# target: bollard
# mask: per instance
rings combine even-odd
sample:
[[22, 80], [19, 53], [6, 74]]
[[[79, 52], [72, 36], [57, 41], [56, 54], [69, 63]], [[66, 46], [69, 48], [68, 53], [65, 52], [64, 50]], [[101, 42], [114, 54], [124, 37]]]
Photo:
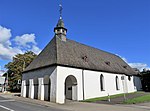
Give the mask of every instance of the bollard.
[[111, 101], [109, 93], [108, 94], [108, 102], [110, 102]]

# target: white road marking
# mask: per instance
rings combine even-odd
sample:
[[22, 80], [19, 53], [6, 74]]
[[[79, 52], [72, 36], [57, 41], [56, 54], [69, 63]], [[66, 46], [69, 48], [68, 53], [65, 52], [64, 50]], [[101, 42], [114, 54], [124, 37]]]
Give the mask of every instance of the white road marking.
[[9, 111], [15, 111], [15, 110], [8, 108], [4, 106], [0, 105], [0, 107]]
[[16, 101], [14, 100], [0, 100], [0, 104], [2, 102], [7, 102]]

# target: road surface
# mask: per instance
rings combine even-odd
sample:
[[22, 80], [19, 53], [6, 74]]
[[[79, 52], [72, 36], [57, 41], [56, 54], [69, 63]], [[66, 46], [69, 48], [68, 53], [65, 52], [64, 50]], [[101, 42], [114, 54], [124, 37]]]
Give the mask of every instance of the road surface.
[[17, 97], [13, 96], [5, 95], [0, 94], [0, 111], [150, 111], [150, 101], [149, 103], [145, 103], [134, 105], [124, 105], [118, 104], [114, 105], [102, 104], [89, 103], [81, 102], [76, 102], [72, 101], [65, 103], [67, 104], [61, 105], [54, 103], [43, 101], [30, 99], [28, 98]]
[[12, 98], [11, 99], [5, 98], [0, 96], [0, 111], [65, 111], [67, 110], [62, 110], [54, 108], [41, 105], [29, 103], [18, 101], [17, 101]]

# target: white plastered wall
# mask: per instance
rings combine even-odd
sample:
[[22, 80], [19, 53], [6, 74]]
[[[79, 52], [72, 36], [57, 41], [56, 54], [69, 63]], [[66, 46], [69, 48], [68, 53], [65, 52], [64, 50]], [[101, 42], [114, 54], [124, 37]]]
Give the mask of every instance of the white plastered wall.
[[51, 83], [50, 96], [50, 101], [52, 102], [56, 102], [56, 90], [57, 76], [57, 67], [52, 73], [50, 77]]
[[29, 81], [29, 98], [34, 99], [34, 81], [35, 80], [31, 79]]
[[[113, 73], [109, 74], [111, 73], [101, 72], [93, 71], [85, 70], [84, 73], [84, 79], [85, 95], [85, 99], [93, 98], [97, 97], [101, 97], [110, 95], [119, 94], [124, 92], [122, 85], [123, 83], [121, 79], [121, 76], [124, 76], [120, 74], [111, 74]], [[100, 75], [102, 74], [104, 78], [104, 91], [101, 91], [100, 80]], [[119, 80], [118, 84], [119, 88], [119, 90], [116, 89], [116, 76], [118, 76]]]
[[44, 100], [44, 78], [38, 78], [39, 83], [38, 88], [38, 99], [40, 100]]
[[[65, 103], [65, 81], [67, 77], [71, 75], [75, 77], [77, 81], [77, 100], [80, 100], [92, 98], [106, 96], [111, 95], [118, 94], [126, 92], [132, 92], [136, 91], [137, 88], [135, 88], [134, 77], [132, 76], [130, 81], [129, 82], [128, 77], [122, 74], [116, 74], [103, 72], [86, 70], [74, 68], [59, 66], [55, 67], [52, 67], [45, 69], [33, 72], [23, 75], [22, 87], [22, 91], [21, 93], [23, 97], [26, 97], [26, 81], [30, 79], [31, 80], [36, 77], [38, 78], [40, 87], [39, 88], [39, 99], [44, 100], [44, 88], [43, 83], [44, 85], [43, 79], [45, 75], [49, 75], [51, 81], [50, 100], [52, 102], [60, 103], [61, 104]], [[105, 90], [103, 91], [101, 91], [100, 84], [100, 77], [101, 73], [104, 77], [104, 86]], [[116, 89], [116, 76], [118, 76], [119, 80], [119, 90]], [[123, 81], [121, 80], [121, 76], [125, 76], [125, 80]], [[33, 97], [32, 95], [31, 98]]]
[[[34, 90], [34, 88], [32, 88], [30, 86], [30, 91], [26, 91], [28, 90], [27, 89], [27, 81], [29, 81], [29, 80], [34, 82], [33, 79], [37, 78], [38, 80], [38, 92], [34, 92], [37, 94], [35, 95], [38, 95], [38, 99], [43, 100], [44, 100], [44, 76], [49, 76], [49, 77], [51, 81], [51, 83], [52, 85], [53, 83], [53, 87], [51, 84], [51, 87], [50, 92], [51, 90], [50, 95], [50, 101], [55, 102], [56, 102], [56, 82], [57, 70], [55, 66], [53, 67], [49, 67], [41, 69], [40, 69], [33, 71], [24, 73], [22, 78], [22, 82], [21, 95], [23, 97], [27, 97], [25, 96], [29, 94], [31, 99], [32, 97], [33, 99], [33, 95], [35, 94], [31, 93], [33, 94], [30, 93], [34, 91], [32, 91], [31, 91], [32, 89]], [[31, 86], [32, 86], [31, 84], [35, 84], [30, 82], [30, 85]]]
[[26, 80], [22, 80], [21, 91], [21, 95], [22, 97], [26, 97]]
[[77, 80], [77, 100], [83, 100], [83, 91], [82, 87], [83, 89], [82, 84], [82, 70], [80, 69], [71, 68], [59, 66], [57, 66], [57, 89], [56, 96], [57, 94], [56, 103], [58, 103], [63, 104], [65, 101], [65, 81], [68, 76], [73, 75]]
[[130, 76], [130, 80], [128, 77], [129, 76], [126, 76], [126, 80], [127, 84], [128, 92], [129, 93], [137, 91], [136, 87], [134, 83], [134, 76]]
[[[132, 75], [130, 82], [128, 79], [128, 76], [126, 76], [122, 74], [116, 74], [104, 72], [94, 71], [78, 69], [74, 68], [71, 68], [59, 66], [57, 68], [57, 94], [56, 92], [57, 96], [56, 101], [58, 103], [64, 103], [65, 101], [64, 88], [65, 80], [69, 75], [73, 75], [77, 80], [78, 87], [77, 88], [78, 93], [77, 96], [77, 100], [89, 99], [90, 98], [101, 97], [105, 96], [118, 94], [130, 92], [135, 92], [136, 90], [134, 86], [133, 77]], [[101, 73], [104, 77], [104, 86], [105, 90], [103, 91], [101, 91], [100, 84], [100, 77]], [[119, 80], [119, 90], [116, 89], [116, 76], [118, 76]], [[122, 75], [123, 76], [125, 76], [125, 80], [121, 80]], [[83, 78], [84, 79], [84, 83], [83, 84], [83, 80], [82, 82]], [[83, 91], [84, 89], [84, 93], [83, 95]], [[82, 85], [84, 84], [84, 86]]]

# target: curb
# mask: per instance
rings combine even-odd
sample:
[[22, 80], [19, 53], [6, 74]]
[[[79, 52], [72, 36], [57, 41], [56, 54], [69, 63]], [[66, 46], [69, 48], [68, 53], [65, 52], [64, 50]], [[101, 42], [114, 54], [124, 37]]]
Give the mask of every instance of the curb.
[[33, 99], [21, 97], [16, 96], [12, 95], [13, 99], [20, 101], [18, 102], [23, 102], [29, 104], [40, 105], [45, 107], [49, 107], [57, 109], [65, 110], [69, 111], [73, 111], [74, 110], [70, 109], [63, 104], [52, 103], [52, 102], [40, 100]]

